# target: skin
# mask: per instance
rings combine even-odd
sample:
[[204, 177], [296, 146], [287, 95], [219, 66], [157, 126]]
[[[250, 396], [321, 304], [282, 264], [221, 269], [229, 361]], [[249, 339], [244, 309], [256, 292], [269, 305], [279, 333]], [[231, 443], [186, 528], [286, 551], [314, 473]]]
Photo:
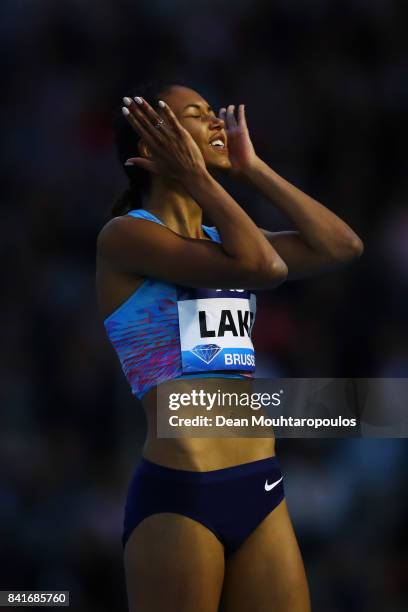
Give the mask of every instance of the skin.
[[[127, 161], [150, 171], [152, 178], [152, 188], [144, 207], [165, 222], [166, 229], [148, 221], [122, 217], [109, 221], [98, 238], [97, 267], [97, 292], [102, 317], [106, 318], [137, 289], [146, 277], [152, 276], [166, 281], [193, 287], [226, 287], [274, 288], [288, 278], [305, 278], [342, 265], [361, 255], [362, 243], [349, 226], [326, 208], [277, 175], [255, 152], [246, 123], [244, 105], [221, 108], [217, 116], [198, 92], [175, 85], [161, 96], [166, 106], [155, 109], [125, 98], [124, 115], [140, 137], [137, 156]], [[130, 611], [225, 612], [308, 612], [311, 608], [304, 566], [284, 501], [262, 521], [234, 554], [225, 561], [222, 545], [211, 532], [198, 522], [177, 514], [156, 514], [145, 519], [132, 533], [125, 548], [124, 559]], [[178, 469], [207, 471], [274, 456], [274, 440], [270, 438], [191, 438], [163, 439], [156, 436], [156, 389], [152, 389], [142, 398], [149, 430], [142, 454], [153, 462]], [[248, 180], [289, 217], [298, 230], [291, 232], [272, 232], [258, 228], [214, 178], [220, 170]], [[203, 209], [221, 234], [222, 245], [211, 242], [202, 230]], [[212, 148], [208, 141], [217, 134], [229, 145], [223, 150]], [[165, 123], [159, 130], [153, 126], [162, 118]]]

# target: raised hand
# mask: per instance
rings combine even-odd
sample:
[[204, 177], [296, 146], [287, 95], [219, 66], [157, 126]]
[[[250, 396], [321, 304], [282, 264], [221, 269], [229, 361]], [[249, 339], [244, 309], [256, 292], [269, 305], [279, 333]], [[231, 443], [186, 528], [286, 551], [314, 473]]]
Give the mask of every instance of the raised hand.
[[238, 173], [244, 173], [250, 171], [256, 163], [258, 159], [250, 137], [246, 121], [244, 104], [240, 104], [238, 108], [238, 119], [236, 119], [234, 112], [235, 106], [231, 105], [221, 108], [219, 112], [219, 118], [224, 121], [228, 139], [228, 151], [232, 169]]
[[179, 122], [170, 107], [163, 101], [159, 102], [159, 114], [141, 97], [130, 98], [122, 98], [126, 106], [122, 107], [123, 114], [138, 134], [147, 147], [151, 157], [135, 157], [127, 160], [126, 165], [136, 165], [156, 174], [160, 174], [182, 181], [206, 171], [206, 165], [202, 154], [198, 146], [190, 134]]

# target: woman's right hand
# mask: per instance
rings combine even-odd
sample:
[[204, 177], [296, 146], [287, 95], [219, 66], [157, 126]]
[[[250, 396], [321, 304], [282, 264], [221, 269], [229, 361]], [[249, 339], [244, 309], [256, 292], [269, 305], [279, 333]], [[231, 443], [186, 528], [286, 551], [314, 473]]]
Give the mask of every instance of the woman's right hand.
[[[149, 150], [151, 157], [135, 157], [127, 160], [126, 165], [136, 165], [156, 174], [163, 175], [183, 182], [200, 175], [206, 172], [206, 165], [201, 151], [189, 132], [182, 126], [169, 106], [163, 101], [158, 102], [161, 116], [142, 98], [137, 97], [133, 100], [127, 97], [123, 99], [126, 105], [122, 109], [123, 114], [133, 128], [138, 134]], [[156, 127], [159, 123], [161, 127]]]

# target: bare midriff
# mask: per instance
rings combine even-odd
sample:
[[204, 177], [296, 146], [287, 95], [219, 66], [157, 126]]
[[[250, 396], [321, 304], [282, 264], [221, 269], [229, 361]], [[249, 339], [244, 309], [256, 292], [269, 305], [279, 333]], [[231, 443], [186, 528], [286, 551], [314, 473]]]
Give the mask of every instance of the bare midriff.
[[[175, 469], [197, 471], [204, 471], [215, 470], [268, 458], [275, 454], [275, 441], [273, 435], [266, 437], [245, 437], [245, 433], [231, 437], [224, 437], [224, 434], [232, 435], [221, 427], [217, 437], [159, 437], [157, 431], [158, 397], [157, 387], [150, 390], [143, 398], [142, 402], [148, 425], [147, 436], [142, 453], [145, 458], [155, 463]], [[242, 409], [234, 407], [228, 409], [228, 416], [238, 417]], [[221, 391], [225, 386], [228, 379], [218, 378], [215, 383]], [[176, 385], [175, 389], [185, 390], [185, 381], [180, 385]], [[204, 379], [198, 379], [201, 383]], [[248, 385], [252, 384], [248, 380]]]

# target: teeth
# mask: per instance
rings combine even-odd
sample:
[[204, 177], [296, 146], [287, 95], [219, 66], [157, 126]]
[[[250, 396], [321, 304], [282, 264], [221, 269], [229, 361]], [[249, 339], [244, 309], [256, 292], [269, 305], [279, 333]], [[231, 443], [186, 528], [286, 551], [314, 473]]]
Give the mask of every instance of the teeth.
[[222, 140], [218, 139], [213, 141], [210, 144], [213, 146], [224, 147], [224, 142], [223, 144]]

